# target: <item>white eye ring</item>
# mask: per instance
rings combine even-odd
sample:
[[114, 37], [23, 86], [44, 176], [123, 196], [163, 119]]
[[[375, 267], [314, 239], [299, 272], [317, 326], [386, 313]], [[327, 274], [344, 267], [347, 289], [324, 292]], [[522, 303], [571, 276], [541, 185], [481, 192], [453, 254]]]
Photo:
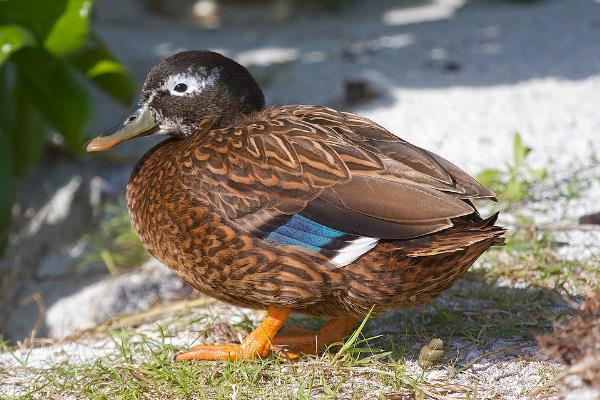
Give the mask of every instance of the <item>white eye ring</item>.
[[219, 69], [215, 69], [207, 76], [201, 76], [190, 71], [171, 75], [164, 81], [160, 88], [160, 89], [168, 92], [174, 96], [191, 96], [203, 91], [208, 87], [214, 85], [219, 76]]

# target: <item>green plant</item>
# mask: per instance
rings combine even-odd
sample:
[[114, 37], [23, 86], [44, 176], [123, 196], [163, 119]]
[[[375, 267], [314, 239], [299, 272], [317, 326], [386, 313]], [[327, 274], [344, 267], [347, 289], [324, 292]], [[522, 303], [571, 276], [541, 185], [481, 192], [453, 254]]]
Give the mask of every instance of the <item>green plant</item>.
[[515, 133], [513, 137], [513, 156], [511, 161], [506, 163], [505, 169], [490, 168], [483, 171], [476, 176], [479, 182], [495, 191], [500, 201], [509, 203], [520, 202], [530, 197], [532, 184], [540, 181], [547, 177], [547, 171], [543, 168], [533, 168], [528, 165], [527, 159], [532, 149], [524, 144], [519, 133]]
[[89, 236], [93, 249], [89, 254], [82, 259], [81, 266], [85, 267], [91, 263], [101, 260], [112, 275], [117, 275], [121, 266], [131, 267], [138, 266], [148, 258], [148, 254], [142, 245], [131, 225], [129, 214], [123, 200], [118, 204], [107, 203], [104, 207], [104, 217], [98, 233]]
[[84, 81], [89, 81], [122, 103], [129, 104], [135, 91], [135, 83], [125, 68], [115, 60], [101, 40], [90, 31], [90, 14], [93, 0], [0, 0], [0, 183], [0, 250], [5, 246], [9, 224], [15, 176], [23, 175], [39, 160], [50, 132], [57, 132], [62, 138], [66, 149], [73, 152], [81, 152], [85, 136], [85, 127], [92, 114], [92, 102]]

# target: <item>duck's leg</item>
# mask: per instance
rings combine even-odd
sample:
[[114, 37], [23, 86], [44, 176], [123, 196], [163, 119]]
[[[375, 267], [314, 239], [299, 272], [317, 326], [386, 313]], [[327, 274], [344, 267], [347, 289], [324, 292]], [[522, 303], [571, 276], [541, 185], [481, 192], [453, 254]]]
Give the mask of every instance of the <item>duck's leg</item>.
[[236, 361], [247, 358], [260, 357], [268, 356], [271, 352], [271, 344], [274, 337], [283, 325], [291, 310], [285, 308], [269, 307], [267, 316], [264, 321], [239, 344], [230, 344], [202, 345], [196, 346], [189, 351], [179, 354], [175, 357], [175, 361], [196, 360], [227, 360]]
[[277, 346], [285, 347], [295, 352], [307, 354], [316, 354], [324, 350], [331, 344], [341, 342], [352, 330], [359, 318], [351, 316], [349, 317], [342, 317], [333, 319], [329, 321], [317, 332], [309, 332], [301, 334], [293, 334], [284, 336], [276, 337], [272, 340], [272, 345]]

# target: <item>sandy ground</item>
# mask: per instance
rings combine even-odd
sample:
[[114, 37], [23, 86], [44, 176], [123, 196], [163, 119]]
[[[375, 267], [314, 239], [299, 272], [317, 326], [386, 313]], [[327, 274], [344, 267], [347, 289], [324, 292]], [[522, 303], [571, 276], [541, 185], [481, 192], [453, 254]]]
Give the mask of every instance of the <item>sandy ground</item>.
[[[119, 57], [141, 78], [156, 60], [178, 50], [207, 48], [222, 52], [249, 66], [264, 86], [268, 102], [272, 104], [308, 103], [337, 104], [347, 80], [368, 79], [382, 97], [354, 110], [370, 117], [404, 138], [443, 155], [472, 171], [502, 163], [510, 156], [510, 142], [513, 132], [520, 132], [528, 144], [535, 148], [534, 158], [540, 163], [550, 160], [563, 164], [584, 157], [598, 146], [596, 138], [599, 131], [600, 83], [600, 4], [590, 0], [548, 0], [526, 5], [497, 1], [440, 0], [429, 2], [363, 1], [336, 14], [300, 15], [290, 22], [272, 23], [269, 16], [249, 14], [248, 18], [224, 18], [223, 27], [214, 31], [200, 30], [184, 19], [172, 20], [147, 17], [140, 26], [125, 23], [130, 16], [109, 0], [99, 2], [97, 11], [99, 31]], [[93, 128], [111, 126], [116, 116], [106, 117], [114, 110], [103, 103]]]
[[[548, 0], [525, 4], [489, 0], [377, 1], [362, 1], [337, 13], [298, 14], [293, 20], [274, 22], [257, 7], [241, 12], [236, 8], [224, 10], [222, 26], [215, 30], [202, 29], [184, 15], [161, 17], [151, 14], [137, 2], [98, 0], [95, 14], [97, 30], [116, 54], [141, 80], [151, 65], [162, 57], [179, 50], [207, 48], [219, 51], [247, 65], [263, 85], [270, 104], [313, 103], [343, 107], [344, 87], [347, 81], [366, 80], [377, 94], [376, 99], [349, 109], [374, 119], [405, 139], [443, 155], [473, 174], [484, 168], [502, 166], [512, 155], [512, 137], [515, 132], [520, 132], [525, 143], [533, 148], [532, 165], [547, 168], [559, 179], [568, 177], [573, 169], [595, 165], [591, 158], [600, 150], [600, 3], [596, 0]], [[556, 364], [531, 359], [537, 350], [533, 343], [525, 342], [520, 359], [489, 359], [473, 368], [488, 386], [498, 385], [503, 392], [499, 398], [518, 399], [537, 381], [540, 367], [557, 368]], [[600, 210], [600, 189], [597, 180], [573, 202], [563, 204], [561, 198], [552, 200], [557, 206], [537, 207], [543, 199], [532, 206], [530, 213], [544, 223], [570, 222], [585, 213]], [[83, 360], [91, 360], [110, 350], [105, 340], [79, 343], [68, 343], [21, 351], [26, 364], [38, 368], [71, 353]], [[564, 232], [568, 245], [565, 251], [570, 257], [598, 254], [600, 233], [575, 230]], [[97, 132], [114, 124], [125, 111], [98, 94], [98, 112], [89, 132]], [[119, 151], [135, 160], [150, 144], [149, 140], [143, 148], [138, 144], [125, 146]], [[0, 355], [0, 367], [9, 368], [17, 362], [8, 355]], [[8, 382], [8, 389], [26, 380], [29, 376], [19, 376]], [[466, 382], [471, 374], [455, 379], [455, 383]], [[488, 351], [508, 344], [496, 343]]]

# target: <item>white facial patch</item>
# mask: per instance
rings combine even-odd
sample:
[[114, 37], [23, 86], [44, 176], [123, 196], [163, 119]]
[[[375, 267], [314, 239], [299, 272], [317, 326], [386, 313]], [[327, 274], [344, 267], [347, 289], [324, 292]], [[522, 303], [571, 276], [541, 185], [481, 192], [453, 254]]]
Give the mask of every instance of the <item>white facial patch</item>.
[[184, 73], [179, 73], [169, 76], [160, 87], [160, 90], [168, 91], [171, 95], [178, 96], [187, 96], [196, 94], [201, 92], [206, 88], [215, 84], [219, 77], [219, 70], [215, 67], [207, 77], [202, 76], [194, 73], [190, 70]]

